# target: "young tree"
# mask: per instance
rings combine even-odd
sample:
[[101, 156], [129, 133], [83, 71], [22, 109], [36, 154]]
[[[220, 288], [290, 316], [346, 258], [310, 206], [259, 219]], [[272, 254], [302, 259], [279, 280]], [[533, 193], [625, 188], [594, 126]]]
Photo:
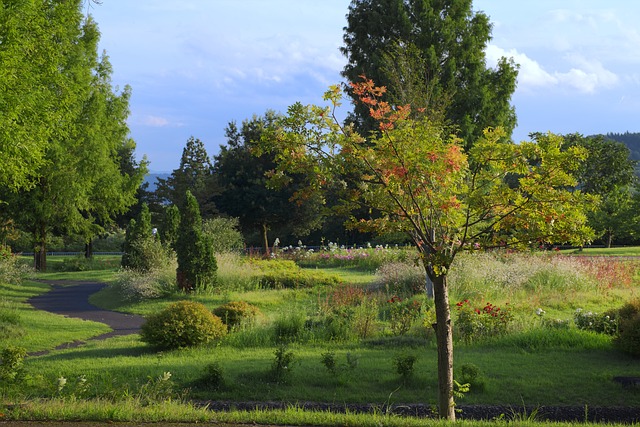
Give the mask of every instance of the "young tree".
[[[495, 69], [486, 68], [485, 49], [491, 38], [491, 24], [486, 13], [473, 11], [472, 0], [351, 0], [341, 50], [348, 60], [342, 74], [349, 81], [355, 81], [362, 75], [366, 75], [380, 85], [386, 86], [390, 92], [388, 101], [401, 105], [409, 102], [415, 107], [443, 108], [446, 119], [462, 140], [465, 148], [481, 137], [485, 128], [501, 126], [509, 138], [516, 123], [516, 114], [509, 102], [516, 87], [517, 67], [512, 61], [502, 57]], [[354, 111], [358, 129], [363, 135], [372, 130], [377, 130], [375, 121], [369, 117], [368, 108], [357, 102]], [[358, 96], [349, 90], [349, 94], [357, 101]]]
[[[333, 107], [292, 105], [274, 133], [263, 139], [263, 149], [274, 153], [278, 164], [272, 176], [277, 177], [291, 172], [310, 171], [308, 186], [312, 191], [321, 190], [331, 181], [346, 176], [348, 170], [358, 169], [363, 180], [357, 183], [357, 200], [380, 212], [379, 217], [354, 219], [360, 227], [378, 231], [403, 231], [409, 235], [418, 251], [425, 270], [433, 285], [437, 321], [435, 325], [438, 349], [438, 407], [441, 418], [455, 419], [453, 392], [453, 341], [447, 275], [455, 257], [460, 251], [484, 248], [527, 246], [547, 242], [566, 242], [579, 243], [592, 236], [582, 209], [589, 198], [578, 191], [567, 191], [576, 183], [572, 175], [586, 155], [586, 151], [578, 147], [562, 150], [562, 138], [549, 134], [535, 142], [524, 142], [518, 145], [504, 142], [505, 133], [501, 128], [487, 129], [466, 154], [459, 138], [444, 134], [442, 125], [426, 117], [410, 119], [410, 106], [391, 106], [382, 100], [384, 88], [375, 87], [371, 80], [352, 85], [352, 90], [369, 109], [372, 117], [378, 122], [379, 133], [366, 139], [349, 127], [343, 127], [335, 118], [335, 108], [340, 105], [341, 93], [337, 86], [325, 94]], [[518, 178], [515, 186], [507, 179], [508, 175]]]
[[214, 285], [216, 280], [217, 265], [212, 243], [203, 232], [202, 225], [202, 220], [196, 198], [187, 189], [180, 216], [180, 223], [175, 248], [178, 264], [177, 273], [177, 282], [180, 289], [186, 292], [190, 292], [196, 289], [203, 289]]

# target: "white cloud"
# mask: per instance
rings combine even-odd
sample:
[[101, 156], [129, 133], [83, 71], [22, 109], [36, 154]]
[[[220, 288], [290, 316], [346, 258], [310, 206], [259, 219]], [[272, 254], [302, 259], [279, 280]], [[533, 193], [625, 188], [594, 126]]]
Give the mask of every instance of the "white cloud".
[[530, 90], [542, 87], [556, 87], [576, 90], [581, 93], [592, 94], [601, 89], [608, 89], [617, 85], [620, 80], [616, 74], [606, 69], [599, 61], [587, 59], [579, 55], [569, 55], [565, 58], [572, 66], [568, 72], [556, 71], [547, 71], [541, 64], [515, 49], [506, 50], [490, 44], [486, 51], [487, 58], [489, 65], [493, 66], [500, 57], [511, 57], [520, 66], [518, 78], [518, 88], [526, 90]]
[[151, 115], [148, 115], [143, 118], [142, 123], [147, 126], [154, 127], [165, 127], [169, 125], [170, 123], [168, 119]]

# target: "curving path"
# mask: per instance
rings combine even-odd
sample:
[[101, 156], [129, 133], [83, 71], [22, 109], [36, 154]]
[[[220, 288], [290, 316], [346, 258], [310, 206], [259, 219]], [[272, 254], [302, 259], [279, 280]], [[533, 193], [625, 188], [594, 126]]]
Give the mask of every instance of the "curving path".
[[[142, 316], [130, 314], [126, 314], [99, 308], [89, 303], [89, 297], [107, 286], [105, 283], [87, 282], [60, 281], [42, 281], [52, 285], [52, 289], [46, 293], [30, 298], [27, 302], [37, 309], [71, 317], [103, 323], [110, 327], [113, 331], [90, 338], [90, 340], [100, 340], [113, 337], [138, 333], [144, 320]], [[82, 341], [59, 345], [56, 349], [67, 348], [82, 345]]]

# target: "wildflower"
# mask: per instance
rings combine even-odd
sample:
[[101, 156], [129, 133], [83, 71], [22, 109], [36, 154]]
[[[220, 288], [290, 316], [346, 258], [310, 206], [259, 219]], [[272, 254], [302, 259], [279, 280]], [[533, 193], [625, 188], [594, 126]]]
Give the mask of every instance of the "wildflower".
[[545, 314], [545, 312], [542, 308], [538, 308], [537, 310], [536, 308], [536, 315], [541, 316]]
[[65, 377], [61, 376], [57, 379], [58, 383], [58, 392], [61, 392], [62, 390], [65, 386], [67, 382], [67, 380]]

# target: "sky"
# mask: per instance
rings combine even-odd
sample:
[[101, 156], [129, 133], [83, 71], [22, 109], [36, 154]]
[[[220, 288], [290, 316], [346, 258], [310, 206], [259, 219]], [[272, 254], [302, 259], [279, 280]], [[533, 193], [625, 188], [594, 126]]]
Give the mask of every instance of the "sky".
[[[284, 113], [295, 102], [323, 104], [322, 95], [329, 86], [343, 82], [340, 73], [347, 61], [340, 50], [350, 0], [103, 0], [101, 4], [87, 3], [87, 11], [97, 22], [101, 32], [100, 49], [105, 51], [113, 66], [112, 83], [120, 91], [126, 84], [133, 88], [128, 122], [139, 160], [146, 155], [151, 172], [170, 172], [178, 167], [183, 148], [190, 136], [200, 139], [212, 158], [226, 142], [224, 130], [232, 120], [238, 123], [271, 110]], [[492, 38], [486, 50], [487, 65], [492, 68], [501, 56], [512, 57], [520, 67], [517, 88], [512, 98], [519, 122], [512, 138], [517, 141], [527, 140], [530, 132], [578, 133], [585, 134], [640, 132], [640, 2], [624, 0], [549, 0], [524, 1], [504, 0], [473, 0], [473, 10], [487, 13], [493, 25]]]

